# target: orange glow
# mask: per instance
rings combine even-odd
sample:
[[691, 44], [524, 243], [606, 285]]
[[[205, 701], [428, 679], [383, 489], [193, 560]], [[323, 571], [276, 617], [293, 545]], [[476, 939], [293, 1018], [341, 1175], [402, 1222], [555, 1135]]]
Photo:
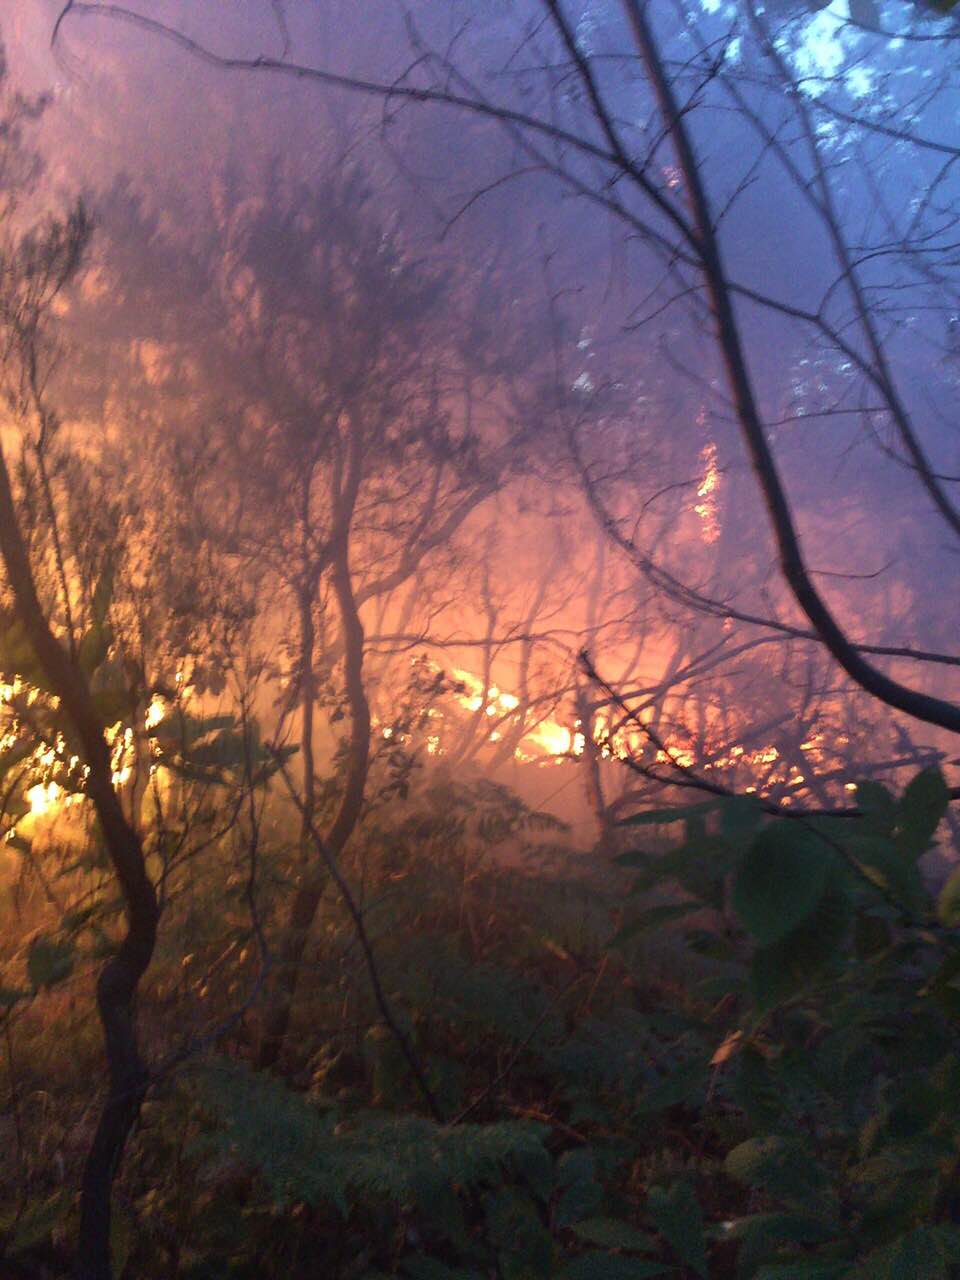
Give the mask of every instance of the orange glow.
[[26, 798], [30, 806], [30, 816], [35, 817], [43, 816], [60, 807], [64, 793], [62, 789], [56, 782], [39, 783], [28, 789], [26, 793]]
[[718, 491], [721, 477], [717, 462], [717, 447], [712, 441], [704, 446], [699, 455], [701, 463], [704, 467], [704, 474], [696, 492], [699, 500], [694, 506], [694, 511], [702, 522], [702, 536], [705, 543], [713, 544], [720, 537], [719, 502]]

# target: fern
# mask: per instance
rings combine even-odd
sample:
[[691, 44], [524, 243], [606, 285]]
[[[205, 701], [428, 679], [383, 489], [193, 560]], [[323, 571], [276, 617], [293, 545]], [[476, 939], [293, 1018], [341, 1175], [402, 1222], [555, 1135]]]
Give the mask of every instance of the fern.
[[345, 1217], [354, 1205], [383, 1200], [416, 1207], [450, 1194], [451, 1189], [469, 1189], [501, 1182], [504, 1166], [542, 1158], [545, 1127], [511, 1122], [486, 1125], [441, 1126], [423, 1117], [372, 1112], [357, 1113], [341, 1124], [335, 1110], [322, 1111], [275, 1079], [254, 1073], [240, 1063], [218, 1062], [200, 1071], [202, 1100], [216, 1119], [216, 1128], [204, 1136], [203, 1145], [221, 1158], [236, 1159], [259, 1173], [279, 1205], [332, 1203]]
[[460, 953], [454, 941], [437, 935], [424, 935], [404, 942], [404, 953], [398, 957], [396, 980], [413, 1006], [429, 1013], [430, 1017], [468, 1033], [493, 1034], [507, 1042], [524, 1040], [535, 1027], [539, 1028], [541, 1044], [551, 1041], [561, 1030], [560, 1018], [551, 1012], [549, 992], [527, 976], [489, 961], [474, 962]]

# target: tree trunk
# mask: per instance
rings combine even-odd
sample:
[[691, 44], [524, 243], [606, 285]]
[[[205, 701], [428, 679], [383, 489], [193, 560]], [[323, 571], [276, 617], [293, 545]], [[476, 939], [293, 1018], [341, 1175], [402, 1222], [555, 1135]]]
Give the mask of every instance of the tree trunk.
[[116, 954], [104, 966], [97, 984], [97, 1001], [108, 1064], [108, 1092], [83, 1172], [77, 1274], [81, 1280], [111, 1280], [110, 1233], [112, 1187], [128, 1137], [138, 1114], [148, 1079], [137, 1048], [136, 997], [139, 981], [152, 959], [159, 911], [154, 888], [147, 875], [140, 838], [127, 820], [113, 786], [110, 754], [84, 675], [53, 634], [41, 606], [16, 513], [5, 459], [0, 449], [0, 549], [19, 618], [25, 628], [37, 660], [75, 731], [82, 757], [88, 769], [86, 788], [97, 813], [107, 851], [122, 891], [128, 928]]
[[[369, 761], [370, 733], [370, 712], [363, 680], [364, 634], [353, 591], [350, 573], [347, 538], [345, 533], [333, 554], [332, 581], [340, 610], [343, 635], [346, 691], [351, 715], [350, 749], [344, 788], [338, 811], [326, 839], [331, 854], [338, 858], [357, 824], [361, 813]], [[285, 937], [281, 950], [273, 1003], [266, 1012], [257, 1065], [267, 1069], [277, 1062], [288, 1030], [305, 948], [328, 878], [324, 867], [314, 866], [306, 873], [293, 898]], [[304, 804], [303, 822], [308, 834], [310, 825]]]
[[303, 773], [303, 812], [301, 820], [300, 853], [302, 864], [307, 862], [311, 846], [310, 829], [315, 817], [316, 797], [314, 742], [314, 730], [316, 691], [314, 664], [315, 656], [315, 630], [313, 618], [313, 592], [307, 583], [301, 587], [299, 603], [301, 650], [300, 691], [301, 695], [301, 725], [300, 742]]

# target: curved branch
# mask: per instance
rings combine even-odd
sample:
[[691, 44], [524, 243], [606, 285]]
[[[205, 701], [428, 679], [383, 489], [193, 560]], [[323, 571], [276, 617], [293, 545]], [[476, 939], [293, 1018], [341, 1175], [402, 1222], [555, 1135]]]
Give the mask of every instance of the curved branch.
[[776, 538], [781, 569], [799, 605], [836, 660], [857, 684], [886, 704], [923, 721], [960, 733], [960, 707], [896, 682], [866, 661], [851, 643], [809, 577], [788, 500], [759, 413], [711, 213], [693, 146], [664, 70], [659, 50], [639, 0], [623, 0], [627, 17], [676, 151], [700, 245], [701, 263], [716, 327], [716, 335], [735, 409]]
[[84, 675], [53, 634], [41, 606], [17, 517], [5, 458], [0, 448], [0, 552], [18, 612], [38, 662], [74, 728], [88, 772], [86, 788], [96, 810], [110, 861], [121, 887], [128, 928], [116, 953], [106, 963], [97, 981], [97, 999], [109, 1069], [108, 1093], [83, 1171], [79, 1252], [80, 1280], [110, 1280], [111, 1188], [127, 1139], [137, 1117], [147, 1081], [138, 1047], [135, 1000], [138, 985], [153, 956], [159, 912], [154, 888], [147, 875], [140, 839], [127, 820], [113, 786], [110, 754]]

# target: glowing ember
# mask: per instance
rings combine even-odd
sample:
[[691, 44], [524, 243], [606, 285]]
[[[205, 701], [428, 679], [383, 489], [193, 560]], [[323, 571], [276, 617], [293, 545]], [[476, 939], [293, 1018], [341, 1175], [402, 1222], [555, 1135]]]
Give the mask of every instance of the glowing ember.
[[705, 542], [711, 544], [719, 538], [720, 532], [718, 491], [720, 480], [720, 473], [717, 463], [717, 450], [714, 442], [710, 442], [701, 449], [700, 460], [704, 467], [704, 476], [697, 489], [698, 501], [693, 508], [703, 523], [702, 535]]
[[145, 719], [145, 725], [148, 730], [155, 728], [166, 717], [166, 706], [164, 701], [160, 696], [155, 694], [146, 710]]
[[30, 814], [35, 817], [43, 816], [59, 806], [64, 793], [62, 789], [56, 782], [39, 783], [28, 789], [26, 793], [26, 799], [30, 806]]

